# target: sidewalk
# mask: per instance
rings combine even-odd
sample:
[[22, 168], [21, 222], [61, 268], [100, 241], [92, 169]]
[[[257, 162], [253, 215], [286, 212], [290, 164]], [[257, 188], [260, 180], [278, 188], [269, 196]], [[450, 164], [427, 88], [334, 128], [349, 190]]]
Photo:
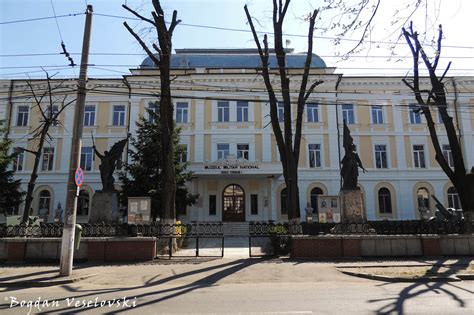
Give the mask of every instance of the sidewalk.
[[85, 263], [75, 265], [72, 276], [68, 278], [58, 278], [58, 266], [50, 264], [34, 265], [3, 265], [0, 269], [0, 287], [10, 287], [51, 286], [77, 282], [84, 284], [90, 284], [108, 286], [143, 286], [160, 283], [184, 284], [193, 282], [228, 283], [269, 283], [329, 281], [336, 279], [343, 281], [357, 281], [354, 276], [383, 281], [457, 281], [474, 279], [474, 260], [465, 257], [460, 259], [376, 260], [350, 261], [318, 261], [283, 259], [186, 259], [156, 260], [149, 263], [101, 265]]

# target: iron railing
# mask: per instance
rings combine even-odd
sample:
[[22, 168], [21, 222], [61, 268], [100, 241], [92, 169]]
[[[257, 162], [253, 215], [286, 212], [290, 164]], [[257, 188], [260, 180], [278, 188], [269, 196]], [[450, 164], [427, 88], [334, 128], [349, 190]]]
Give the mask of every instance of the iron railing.
[[[185, 237], [208, 236], [222, 236], [222, 223], [195, 223], [193, 224], [161, 224], [139, 225], [133, 225], [123, 224], [119, 225], [103, 224], [81, 224], [83, 237], [135, 237], [139, 236], [148, 237]], [[41, 223], [38, 225], [30, 226], [22, 225], [8, 226], [4, 224], [0, 224], [0, 238], [11, 237], [62, 237], [63, 223]]]

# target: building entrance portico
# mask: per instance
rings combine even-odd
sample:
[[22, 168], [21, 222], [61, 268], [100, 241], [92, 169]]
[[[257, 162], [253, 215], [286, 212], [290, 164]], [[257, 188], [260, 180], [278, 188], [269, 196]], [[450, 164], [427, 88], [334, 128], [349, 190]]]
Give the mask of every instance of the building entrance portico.
[[245, 193], [242, 187], [236, 184], [231, 184], [226, 187], [223, 191], [222, 195], [223, 205], [223, 221], [227, 221], [240, 222], [245, 221]]

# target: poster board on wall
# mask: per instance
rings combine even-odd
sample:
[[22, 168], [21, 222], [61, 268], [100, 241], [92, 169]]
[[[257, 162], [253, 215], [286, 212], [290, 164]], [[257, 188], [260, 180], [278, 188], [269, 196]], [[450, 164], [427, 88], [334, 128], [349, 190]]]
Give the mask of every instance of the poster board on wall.
[[144, 224], [150, 222], [151, 202], [151, 197], [128, 197], [128, 213], [127, 220], [128, 224]]
[[341, 223], [341, 212], [340, 197], [337, 195], [318, 195], [318, 221], [321, 223]]

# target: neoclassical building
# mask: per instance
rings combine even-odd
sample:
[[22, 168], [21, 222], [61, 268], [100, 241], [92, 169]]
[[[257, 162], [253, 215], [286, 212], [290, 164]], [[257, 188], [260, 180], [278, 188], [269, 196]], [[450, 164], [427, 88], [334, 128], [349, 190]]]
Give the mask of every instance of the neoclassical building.
[[[321, 212], [318, 195], [338, 196], [340, 188], [340, 161], [344, 153], [342, 146], [342, 123], [346, 120], [367, 173], [360, 173], [359, 180], [367, 216], [371, 220], [404, 220], [420, 217], [419, 208], [434, 209], [434, 203], [429, 196], [434, 193], [445, 205], [459, 208], [459, 201], [455, 190], [435, 160], [435, 155], [424, 119], [415, 109], [413, 96], [400, 77], [380, 76], [345, 77], [334, 68], [328, 67], [322, 59], [315, 55], [310, 69], [310, 80], [324, 80], [309, 98], [304, 114], [303, 135], [299, 164], [299, 188], [302, 219], [307, 201], [317, 212]], [[278, 153], [269, 118], [269, 104], [263, 81], [257, 69], [261, 61], [254, 50], [180, 49], [172, 58], [172, 84], [176, 122], [182, 129], [180, 145], [187, 147], [182, 159], [195, 174], [188, 188], [200, 196], [196, 205], [179, 211], [180, 218], [185, 221], [283, 221], [287, 219], [285, 204], [286, 192]], [[140, 66], [121, 78], [99, 79], [90, 78], [87, 84], [88, 91], [85, 110], [81, 162], [86, 178], [79, 197], [78, 222], [88, 221], [94, 191], [100, 189], [99, 159], [94, 158], [91, 134], [95, 139], [97, 149], [102, 152], [127, 135], [136, 131], [135, 123], [140, 116], [147, 116], [145, 108], [155, 106], [159, 89], [159, 73], [147, 57]], [[61, 123], [51, 129], [52, 140], [44, 146], [34, 195], [33, 214], [47, 210], [51, 221], [59, 204], [65, 205], [67, 173], [69, 164], [74, 108], [74, 103], [60, 114]], [[9, 128], [8, 137], [14, 141], [14, 148], [31, 148], [30, 133], [38, 126], [41, 116], [25, 80], [1, 80], [0, 116]], [[474, 77], [453, 77], [445, 80], [449, 101], [448, 106], [460, 135], [467, 169], [474, 165]], [[305, 56], [289, 50], [287, 57], [292, 92], [296, 94], [300, 82]], [[33, 157], [27, 152], [18, 154], [14, 168], [25, 189], [33, 166]], [[62, 103], [75, 98], [76, 80], [55, 80], [54, 84], [62, 84], [56, 92], [59, 110]], [[443, 152], [451, 162], [452, 157], [443, 125], [435, 112]], [[46, 87], [46, 80], [32, 80], [32, 86], [39, 91]], [[271, 58], [269, 63], [275, 67], [276, 61]], [[278, 85], [276, 71], [273, 80]]]

